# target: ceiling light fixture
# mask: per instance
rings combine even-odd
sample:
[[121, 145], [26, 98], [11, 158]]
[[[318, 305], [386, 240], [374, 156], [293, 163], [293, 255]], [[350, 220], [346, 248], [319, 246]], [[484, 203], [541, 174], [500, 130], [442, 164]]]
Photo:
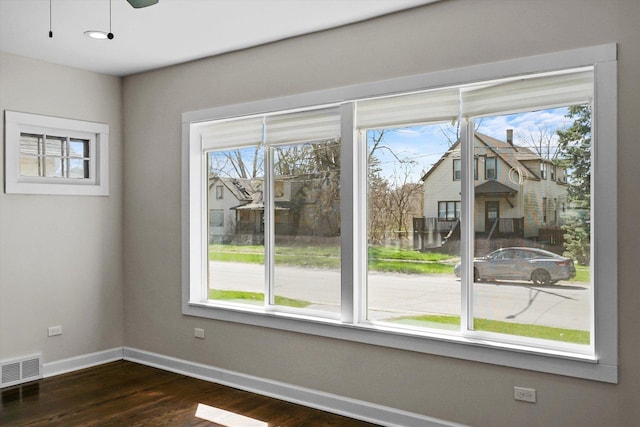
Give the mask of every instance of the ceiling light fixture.
[[111, 32], [112, 22], [112, 13], [111, 0], [109, 0], [109, 31], [107, 34], [105, 31], [97, 30], [88, 30], [84, 32], [84, 35], [90, 38], [100, 40], [108, 39], [110, 40], [114, 38], [114, 34]]
[[84, 32], [84, 35], [90, 38], [95, 39], [101, 40], [109, 38], [108, 37], [108, 33], [105, 32], [100, 30], [89, 30]]

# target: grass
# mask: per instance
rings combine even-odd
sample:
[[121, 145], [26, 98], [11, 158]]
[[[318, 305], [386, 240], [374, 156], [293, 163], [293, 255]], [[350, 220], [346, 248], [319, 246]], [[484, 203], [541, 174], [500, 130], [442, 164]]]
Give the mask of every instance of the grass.
[[454, 266], [450, 264], [439, 263], [435, 262], [425, 263], [408, 262], [389, 260], [370, 259], [368, 264], [369, 270], [378, 271], [411, 274], [453, 274], [453, 270]]
[[582, 282], [589, 283], [590, 281], [590, 267], [588, 266], [575, 265], [576, 271], [576, 275], [575, 277], [571, 279], [571, 281], [576, 282]]
[[[368, 268], [372, 271], [391, 272], [409, 274], [453, 274], [453, 264], [459, 259], [446, 254], [434, 253], [427, 253], [410, 250], [377, 246], [368, 247]], [[275, 246], [275, 260], [278, 265], [298, 266], [303, 267], [325, 269], [340, 269], [340, 248], [332, 246]], [[209, 246], [209, 259], [213, 261], [234, 262], [264, 264], [264, 247], [255, 245], [240, 246], [215, 244]], [[589, 266], [576, 265], [576, 276], [570, 281], [590, 283], [590, 270]]]
[[[209, 299], [214, 300], [230, 300], [257, 303], [264, 303], [264, 293], [223, 290], [209, 289]], [[312, 304], [310, 302], [288, 298], [275, 295], [275, 304], [277, 305], [300, 308], [304, 308]]]
[[235, 262], [250, 263], [255, 263], [260, 264], [264, 263], [264, 254], [252, 253], [221, 252], [214, 252], [210, 251], [209, 255], [209, 259], [213, 261]]
[[407, 261], [407, 260], [431, 262], [447, 260], [452, 258], [452, 256], [446, 254], [422, 252], [397, 248], [393, 248], [377, 246], [368, 247], [368, 253], [369, 259], [391, 259]]
[[[369, 270], [413, 274], [453, 274], [453, 262], [444, 263], [439, 261], [453, 260], [454, 258], [449, 255], [434, 253], [425, 253], [409, 250], [381, 247], [369, 247]], [[328, 269], [338, 269], [340, 265], [340, 251], [339, 247], [317, 246], [275, 246], [275, 264]], [[264, 264], [264, 246], [246, 246], [224, 245], [209, 245], [209, 259], [214, 261], [253, 263]]]
[[[325, 246], [321, 247], [313, 246], [300, 247], [290, 246], [277, 246], [275, 250], [275, 260], [277, 264], [286, 265], [320, 268], [339, 268], [340, 264], [340, 249], [336, 247]], [[264, 246], [249, 246], [219, 245], [209, 245], [209, 259], [213, 261], [239, 262], [264, 264]]]
[[[588, 331], [560, 328], [545, 326], [500, 321], [496, 320], [482, 319], [474, 319], [474, 329], [479, 331], [492, 332], [534, 338], [558, 341], [579, 344], [589, 344], [590, 340], [590, 335]], [[447, 329], [455, 329], [459, 327], [460, 323], [460, 316], [425, 315], [423, 316], [414, 316], [391, 319], [392, 322], [407, 324], [415, 326], [436, 327]]]

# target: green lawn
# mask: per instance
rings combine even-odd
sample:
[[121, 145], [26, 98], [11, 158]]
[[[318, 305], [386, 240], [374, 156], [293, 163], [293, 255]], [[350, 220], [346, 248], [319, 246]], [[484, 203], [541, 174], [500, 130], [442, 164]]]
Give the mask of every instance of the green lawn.
[[398, 260], [389, 260], [369, 259], [368, 267], [370, 271], [375, 271], [392, 272], [410, 274], [449, 274], [453, 275], [453, 265], [435, 262], [410, 262]]
[[[370, 247], [369, 252], [369, 269], [375, 271], [396, 272], [414, 274], [453, 274], [453, 267], [455, 258], [449, 255], [434, 253], [425, 253], [409, 250], [379, 247]], [[298, 246], [276, 246], [275, 251], [275, 258], [276, 264], [317, 268], [336, 269], [340, 267], [340, 249], [336, 247]], [[246, 246], [224, 245], [218, 245], [209, 246], [209, 259], [213, 261], [256, 263], [260, 264], [264, 263], [264, 246]]]
[[[209, 299], [214, 300], [239, 301], [251, 303], [264, 303], [264, 293], [222, 290], [210, 289], [209, 292]], [[305, 301], [292, 299], [275, 295], [275, 303], [278, 305], [291, 307], [302, 308], [309, 306], [312, 303]]]
[[377, 246], [372, 246], [368, 248], [368, 253], [369, 259], [392, 259], [403, 260], [424, 261], [428, 262], [448, 260], [454, 258], [450, 255], [438, 253], [419, 252], [419, 251]]
[[[377, 246], [368, 247], [368, 268], [372, 271], [392, 272], [410, 274], [453, 274], [453, 267], [459, 258], [446, 254], [421, 252], [410, 250]], [[326, 269], [338, 269], [340, 265], [340, 248], [329, 246], [275, 246], [275, 264]], [[213, 261], [239, 262], [260, 264], [264, 264], [264, 246], [251, 245], [244, 246], [215, 244], [209, 246], [209, 259]], [[576, 276], [570, 281], [590, 283], [590, 271], [589, 266], [576, 265]]]
[[[535, 325], [500, 321], [496, 320], [482, 319], [474, 319], [474, 329], [480, 331], [491, 332], [535, 338], [581, 344], [589, 344], [590, 340], [590, 336], [589, 331], [577, 330]], [[416, 326], [433, 327], [448, 329], [457, 329], [460, 324], [460, 316], [432, 315], [425, 315], [423, 316], [402, 317], [389, 320], [393, 322]]]
[[590, 283], [590, 268], [591, 267], [587, 266], [575, 265], [576, 271], [576, 275], [571, 281], [577, 282], [581, 282]]

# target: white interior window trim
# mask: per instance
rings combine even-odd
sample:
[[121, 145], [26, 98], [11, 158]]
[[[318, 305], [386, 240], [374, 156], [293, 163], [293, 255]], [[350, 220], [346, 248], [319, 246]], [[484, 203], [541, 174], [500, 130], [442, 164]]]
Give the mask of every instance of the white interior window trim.
[[[73, 195], [104, 196], [109, 195], [109, 128], [108, 124], [34, 114], [5, 110], [5, 191], [9, 194]], [[44, 138], [49, 137], [70, 141], [75, 139], [88, 142], [88, 156], [78, 157], [70, 157], [71, 160], [82, 160], [88, 176], [77, 178], [58, 176], [24, 176], [20, 171], [21, 152], [20, 143], [23, 134], [39, 135]]]
[[[617, 58], [616, 45], [612, 44], [522, 58], [396, 79], [192, 112], [183, 113], [183, 314], [280, 329], [475, 361], [614, 383], [618, 382], [617, 349], [617, 178], [606, 171], [615, 170], [617, 151], [616, 111], [617, 105]], [[382, 326], [362, 324], [363, 275], [362, 226], [358, 224], [364, 208], [362, 182], [352, 177], [361, 176], [364, 165], [358, 145], [353, 101], [501, 79], [515, 76], [548, 72], [592, 66], [594, 70], [593, 157], [593, 239], [598, 245], [592, 245], [593, 282], [592, 329], [595, 337], [592, 355], [581, 355], [550, 348], [543, 352], [517, 343], [493, 342], [468, 336], [458, 336], [428, 332], [418, 336]], [[206, 188], [202, 150], [202, 136], [198, 129], [203, 122], [259, 114], [263, 112], [298, 109], [341, 103], [342, 123], [342, 237], [342, 321], [292, 315], [288, 313], [229, 309], [207, 302], [203, 281], [205, 269], [204, 260], [206, 212], [202, 205]], [[468, 156], [463, 171], [473, 167]], [[473, 257], [467, 247], [463, 256]], [[477, 110], [473, 115], [481, 115], [483, 111]]]

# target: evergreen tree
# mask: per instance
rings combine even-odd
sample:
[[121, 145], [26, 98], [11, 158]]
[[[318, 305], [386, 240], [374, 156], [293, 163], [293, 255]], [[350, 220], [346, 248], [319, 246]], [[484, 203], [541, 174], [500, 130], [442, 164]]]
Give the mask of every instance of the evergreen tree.
[[565, 232], [565, 248], [568, 254], [576, 260], [579, 264], [586, 265], [590, 264], [590, 246], [591, 230], [590, 226], [591, 194], [591, 111], [590, 105], [576, 105], [569, 107], [568, 117], [574, 119], [572, 125], [566, 129], [557, 131], [559, 138], [559, 156], [561, 164], [569, 173], [568, 201], [572, 214], [566, 224], [562, 227]]

